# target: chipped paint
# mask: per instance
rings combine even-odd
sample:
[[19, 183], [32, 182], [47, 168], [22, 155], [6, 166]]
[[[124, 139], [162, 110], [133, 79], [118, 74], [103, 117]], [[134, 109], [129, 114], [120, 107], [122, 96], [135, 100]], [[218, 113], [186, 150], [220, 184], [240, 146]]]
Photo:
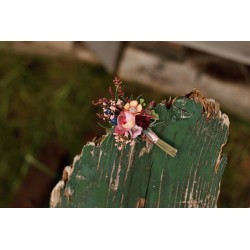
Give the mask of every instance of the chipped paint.
[[157, 208], [159, 208], [161, 197], [162, 186], [163, 176], [164, 171], [162, 168], [161, 176], [160, 177], [159, 192], [158, 197]]
[[230, 123], [229, 118], [224, 112], [221, 116], [222, 122], [222, 124], [228, 127], [229, 127]]
[[146, 199], [144, 198], [138, 198], [136, 204], [136, 206], [134, 207], [139, 208], [144, 208], [145, 207]]
[[140, 153], [139, 154], [139, 158], [143, 156], [145, 153], [148, 154], [149, 154], [152, 149], [153, 145], [152, 143], [147, 143], [147, 145], [141, 149]]
[[[73, 167], [69, 166], [67, 166], [63, 169], [65, 170], [63, 171], [65, 176], [67, 176], [67, 179], [63, 179], [66, 181], [69, 180], [71, 175], [73, 171]], [[74, 162], [73, 165], [74, 167]]]
[[225, 144], [222, 144], [220, 150], [216, 161], [214, 171], [215, 169], [215, 173], [218, 173], [219, 166], [221, 161], [222, 155], [222, 150], [224, 145], [225, 147]]
[[50, 206], [51, 208], [55, 208], [60, 202], [61, 204], [61, 192], [63, 189], [65, 185], [65, 183], [62, 179], [61, 181], [59, 181], [52, 191], [50, 201]]
[[120, 177], [119, 175], [121, 170], [121, 165], [122, 167], [121, 163], [119, 163], [116, 177], [114, 184], [112, 187], [113, 192], [114, 191], [117, 191], [118, 189]]
[[185, 95], [190, 99], [192, 99], [194, 100], [202, 105], [208, 119], [215, 117], [219, 118], [222, 122], [222, 124], [228, 127], [229, 127], [229, 123], [230, 124], [228, 116], [225, 114], [224, 113], [222, 114], [220, 110], [220, 104], [213, 99], [209, 99], [204, 97], [199, 91], [198, 89], [193, 89], [192, 91]]
[[125, 177], [124, 182], [126, 182], [127, 177], [133, 161], [132, 160], [135, 153], [135, 149], [134, 151], [135, 147], [135, 143], [136, 145], [135, 141], [132, 145], [130, 150], [128, 164], [127, 169]]
[[192, 202], [189, 201], [193, 201], [193, 197], [194, 199], [193, 194], [194, 190], [195, 182], [197, 172], [197, 168], [194, 173], [194, 175], [192, 183], [192, 187], [189, 194], [189, 200], [188, 205], [189, 203], [188, 207], [191, 207], [192, 206]]
[[95, 142], [91, 141], [89, 142], [85, 145], [85, 147], [90, 146], [94, 147], [95, 146]]
[[113, 186], [112, 184], [112, 189], [113, 191], [117, 191], [118, 189], [120, 177], [120, 174], [122, 166], [121, 160], [122, 162], [122, 151], [121, 153], [121, 157], [120, 155], [119, 163], [117, 171], [115, 180]]
[[100, 161], [102, 156], [103, 151], [101, 149], [100, 151], [97, 165], [97, 170], [98, 170], [100, 165]]
[[[66, 166], [63, 171], [62, 178], [53, 189], [51, 193], [50, 202], [50, 207], [53, 208], [57, 207], [61, 202], [62, 196], [61, 192], [65, 187], [66, 183], [70, 178], [73, 172], [75, 164], [82, 156], [82, 152], [80, 155], [77, 155], [75, 156], [73, 161], [72, 166]], [[74, 191], [69, 190], [72, 192]]]
[[68, 187], [64, 189], [64, 196], [69, 200], [71, 199], [71, 195], [72, 196], [74, 191], [72, 190], [71, 189], [69, 185]]
[[122, 194], [120, 204], [120, 208], [124, 207], [123, 206], [124, 194]]
[[143, 147], [140, 152], [139, 155], [139, 157], [141, 157], [147, 152], [147, 148], [145, 147]]
[[177, 182], [176, 190], [175, 194], [174, 203], [174, 207], [176, 207], [178, 194], [179, 184], [179, 182]]
[[[62, 179], [53, 190], [51, 196], [51, 207], [148, 207], [152, 206], [159, 207], [216, 207], [222, 173], [226, 163], [225, 158], [221, 157], [223, 144], [225, 144], [227, 139], [229, 122], [228, 117], [219, 110], [219, 105], [216, 101], [203, 97], [196, 90], [190, 96], [172, 99], [170, 106], [166, 110], [166, 104], [163, 103], [155, 107], [156, 111], [166, 122], [154, 128], [157, 133], [165, 139], [170, 141], [178, 147], [180, 154], [174, 159], [170, 159], [155, 147], [145, 146], [145, 142], [137, 142], [137, 144], [127, 145], [122, 153], [115, 149], [114, 142], [109, 134], [93, 141], [84, 146], [81, 155], [76, 156], [72, 165], [65, 167]], [[220, 174], [214, 173], [217, 168]], [[86, 173], [87, 178], [81, 173]]]
[[86, 180], [86, 177], [81, 175], [76, 175], [76, 179], [81, 180]]
[[114, 160], [113, 166], [111, 172], [109, 184], [109, 193], [110, 191], [112, 188], [111, 189], [112, 185], [113, 177], [114, 170], [116, 166], [115, 162]]
[[188, 178], [187, 185], [185, 192], [184, 199], [185, 199], [184, 202], [185, 208], [187, 204], [188, 193], [189, 189], [190, 178], [191, 180], [192, 166], [191, 169], [190, 169]]

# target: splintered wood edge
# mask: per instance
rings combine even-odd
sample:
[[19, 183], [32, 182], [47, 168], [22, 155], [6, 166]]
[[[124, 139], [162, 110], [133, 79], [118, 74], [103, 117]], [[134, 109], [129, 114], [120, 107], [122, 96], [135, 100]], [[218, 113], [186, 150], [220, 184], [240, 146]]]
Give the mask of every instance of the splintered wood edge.
[[[61, 192], [66, 189], [65, 188], [66, 184], [74, 170], [74, 167], [77, 161], [81, 158], [83, 154], [83, 150], [82, 150], [81, 154], [75, 156], [73, 161], [72, 165], [68, 166], [65, 167], [62, 174], [62, 178], [53, 189], [51, 193], [50, 202], [50, 206], [51, 208], [55, 208], [57, 205], [61, 203]], [[96, 137], [91, 141], [84, 145], [83, 149], [88, 146], [99, 147], [100, 147], [103, 142], [109, 134], [107, 132], [107, 134], [100, 136], [102, 137], [96, 138]], [[67, 191], [63, 193], [70, 196], [71, 195], [70, 190], [65, 190]]]
[[[206, 117], [208, 120], [214, 117], [218, 118], [222, 123], [222, 125], [227, 126], [229, 129], [230, 122], [228, 116], [224, 113], [221, 112], [220, 108], [220, 104], [213, 99], [209, 99], [203, 96], [198, 89], [193, 89], [192, 91], [186, 94], [186, 97], [190, 99], [192, 99], [196, 102], [201, 104], [203, 108], [203, 111], [206, 115]], [[216, 174], [217, 173], [221, 162], [222, 157], [222, 153], [223, 147], [226, 145], [227, 139], [226, 137], [225, 143], [222, 144], [216, 161], [214, 170]]]
[[[203, 110], [206, 115], [207, 119], [211, 119], [212, 117], [216, 117], [222, 121], [222, 125], [229, 127], [230, 124], [228, 116], [220, 111], [220, 104], [213, 99], [208, 99], [202, 95], [198, 89], [193, 89], [192, 91], [186, 94], [186, 98], [192, 99], [196, 102], [202, 104]], [[61, 193], [65, 188], [66, 184], [74, 170], [75, 163], [82, 157], [83, 149], [81, 154], [75, 156], [73, 162], [71, 166], [66, 166], [63, 171], [62, 178], [53, 189], [51, 193], [50, 202], [50, 207], [55, 208], [61, 201]], [[100, 147], [103, 142], [109, 135], [109, 133], [107, 133], [98, 138], [93, 138], [93, 140], [87, 143], [83, 148], [88, 147], [86, 146]], [[177, 97], [173, 99], [170, 98], [167, 102], [166, 99], [157, 105], [164, 105], [168, 108], [172, 106], [175, 101]], [[217, 172], [222, 156], [222, 149], [226, 142], [220, 146], [221, 147], [215, 166], [215, 172]], [[142, 201], [138, 202], [138, 207], [142, 207]], [[140, 152], [140, 158], [145, 152]], [[71, 195], [69, 189], [66, 195]]]
[[50, 206], [51, 208], [55, 208], [60, 202], [61, 204], [61, 193], [65, 188], [65, 186], [67, 182], [70, 178], [70, 177], [74, 170], [75, 163], [81, 158], [83, 151], [82, 152], [80, 155], [76, 155], [74, 158], [73, 162], [71, 166], [66, 166], [63, 171], [62, 178], [53, 189], [51, 193], [50, 202]]
[[203, 96], [198, 89], [193, 89], [192, 91], [186, 94], [186, 97], [190, 99], [192, 99], [196, 102], [201, 104], [203, 108], [203, 110], [206, 115], [207, 119], [211, 119], [213, 117], [219, 118], [222, 122], [222, 124], [228, 127], [229, 127], [230, 124], [228, 116], [220, 111], [220, 104], [213, 99], [209, 99]]

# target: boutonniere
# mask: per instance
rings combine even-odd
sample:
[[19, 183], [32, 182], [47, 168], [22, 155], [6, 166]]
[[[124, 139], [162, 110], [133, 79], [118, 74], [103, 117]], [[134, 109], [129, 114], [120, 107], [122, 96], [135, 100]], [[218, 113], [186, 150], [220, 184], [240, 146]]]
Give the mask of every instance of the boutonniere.
[[156, 145], [172, 157], [176, 156], [177, 150], [170, 145], [159, 138], [151, 129], [152, 127], [156, 126], [161, 123], [159, 120], [160, 119], [159, 115], [155, 112], [154, 108], [157, 104], [153, 101], [148, 104], [139, 95], [136, 99], [125, 97], [122, 88], [122, 81], [117, 78], [116, 77], [113, 81], [115, 87], [113, 90], [110, 86], [109, 90], [110, 98], [102, 98], [92, 104], [96, 105], [100, 105], [102, 109], [102, 113], [97, 114], [99, 118], [100, 118], [109, 125], [115, 141], [115, 144], [120, 151], [128, 144], [133, 144], [137, 140], [142, 140]]

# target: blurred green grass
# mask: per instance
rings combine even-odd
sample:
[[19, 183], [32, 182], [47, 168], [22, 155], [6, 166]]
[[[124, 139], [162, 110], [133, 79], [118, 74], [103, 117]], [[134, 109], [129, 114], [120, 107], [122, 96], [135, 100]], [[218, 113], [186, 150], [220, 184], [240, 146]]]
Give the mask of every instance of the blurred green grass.
[[[92, 101], [102, 97], [112, 83], [113, 76], [108, 75], [101, 67], [91, 66], [77, 60], [65, 57], [49, 57], [18, 54], [0, 47], [0, 168], [0, 207], [9, 207], [14, 194], [18, 189], [29, 168], [29, 164], [26, 159], [28, 155], [36, 156], [40, 148], [52, 139], [69, 150], [71, 159], [80, 152], [83, 145], [90, 139], [95, 136], [101, 135], [105, 131], [97, 125], [96, 108], [92, 106]], [[249, 199], [250, 157], [249, 153], [250, 129], [249, 123], [230, 115], [230, 137], [225, 149], [229, 156], [228, 164], [222, 181], [219, 207], [245, 207], [250, 205]], [[133, 93], [137, 95], [143, 93], [146, 99], [159, 101], [167, 96], [160, 95], [147, 88], [126, 82], [124, 88], [127, 94]]]
[[[8, 207], [15, 192], [16, 192], [28, 170], [29, 164], [27, 161], [30, 155], [35, 157], [41, 147], [51, 140], [55, 141], [64, 147], [69, 150], [71, 159], [80, 152], [83, 145], [93, 137], [105, 133], [97, 124], [98, 119], [95, 114], [97, 110], [92, 104], [92, 100], [95, 100], [103, 96], [107, 92], [108, 86], [112, 85], [113, 76], [108, 75], [101, 67], [93, 67], [76, 60], [62, 56], [60, 57], [49, 58], [42, 56], [36, 56], [17, 54], [5, 49], [0, 49], [0, 156], [0, 207]], [[131, 93], [138, 93], [136, 86], [130, 84], [124, 87]], [[148, 89], [146, 96], [150, 96]]]
[[10, 51], [0, 50], [0, 150], [1, 154], [0, 165], [0, 197], [1, 195], [0, 206], [3, 207], [8, 206], [12, 198], [14, 193], [18, 188], [23, 178], [27, 172], [29, 165], [25, 160], [25, 156], [29, 154], [36, 155], [40, 148], [45, 144], [52, 139], [70, 150], [71, 157], [80, 151], [86, 137], [86, 133], [90, 133], [100, 129], [97, 126], [91, 111], [91, 102], [97, 91], [101, 93], [106, 89], [105, 82], [110, 82], [110, 77], [100, 68], [87, 67], [81, 63], [62, 58], [48, 59], [44, 57], [37, 57], [12, 54]]

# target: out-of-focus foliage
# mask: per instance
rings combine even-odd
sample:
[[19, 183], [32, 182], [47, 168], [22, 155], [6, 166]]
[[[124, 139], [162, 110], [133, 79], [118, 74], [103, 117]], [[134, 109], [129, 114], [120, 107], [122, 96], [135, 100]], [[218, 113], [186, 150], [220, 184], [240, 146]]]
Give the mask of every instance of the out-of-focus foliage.
[[[97, 125], [96, 108], [92, 106], [92, 101], [102, 97], [112, 83], [113, 76], [108, 75], [102, 68], [87, 65], [82, 62], [69, 58], [61, 57], [47, 58], [47, 57], [16, 54], [0, 48], [0, 168], [0, 207], [8, 207], [13, 196], [20, 185], [29, 168], [29, 163], [24, 159], [28, 155], [36, 156], [39, 150], [43, 145], [52, 140], [56, 142], [69, 150], [71, 158], [80, 151], [87, 140], [104, 133], [103, 129]], [[228, 207], [245, 207], [250, 205], [249, 199], [250, 175], [250, 148], [249, 144], [250, 138], [250, 125], [230, 116], [231, 123], [229, 141], [225, 149], [229, 154], [228, 164], [222, 182], [219, 206]], [[124, 86], [126, 93], [133, 93], [137, 95], [143, 93], [145, 98], [159, 101], [165, 97], [146, 88], [126, 82]]]
[[[39, 150], [43, 145], [52, 140], [60, 144], [69, 150], [72, 160], [74, 155], [80, 152], [83, 145], [93, 137], [103, 134], [104, 130], [97, 125], [96, 108], [92, 104], [92, 100], [95, 100], [107, 93], [108, 88], [112, 83], [113, 76], [108, 75], [102, 68], [90, 66], [78, 61], [63, 57], [50, 58], [16, 54], [6, 50], [0, 49], [0, 160], [0, 207], [8, 206], [13, 195], [20, 185], [23, 178], [28, 171], [29, 165], [25, 159], [27, 155], [32, 155], [36, 156]], [[129, 84], [124, 86], [130, 93], [135, 92], [139, 92], [134, 85]]]

